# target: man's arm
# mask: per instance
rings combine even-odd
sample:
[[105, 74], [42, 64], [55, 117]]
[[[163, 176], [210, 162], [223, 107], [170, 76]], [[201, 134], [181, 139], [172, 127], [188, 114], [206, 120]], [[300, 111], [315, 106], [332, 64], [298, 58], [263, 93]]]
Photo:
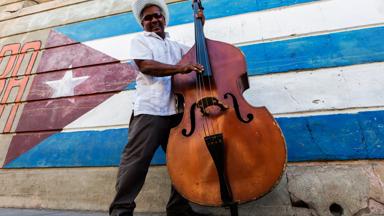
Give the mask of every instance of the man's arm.
[[200, 73], [202, 73], [204, 69], [202, 65], [193, 63], [181, 65], [171, 65], [162, 63], [152, 60], [140, 60], [134, 59], [135, 62], [141, 72], [147, 75], [156, 76], [160, 77], [163, 76], [167, 76], [174, 75], [180, 73], [184, 74], [189, 73], [193, 71]]

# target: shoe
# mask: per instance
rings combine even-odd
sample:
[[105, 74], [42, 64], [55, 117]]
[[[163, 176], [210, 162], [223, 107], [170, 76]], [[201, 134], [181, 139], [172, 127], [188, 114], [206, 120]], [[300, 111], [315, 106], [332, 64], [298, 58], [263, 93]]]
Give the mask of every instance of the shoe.
[[133, 216], [133, 215], [132, 211], [126, 212], [128, 211], [124, 211], [120, 209], [115, 209], [111, 212], [110, 216]]

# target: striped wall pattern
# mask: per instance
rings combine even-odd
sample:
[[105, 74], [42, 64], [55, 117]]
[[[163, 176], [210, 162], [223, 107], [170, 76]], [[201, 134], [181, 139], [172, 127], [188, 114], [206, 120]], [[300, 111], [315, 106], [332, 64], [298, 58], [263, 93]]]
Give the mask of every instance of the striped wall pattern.
[[[241, 49], [247, 58], [250, 89], [245, 92], [246, 99], [255, 106], [265, 106], [274, 114], [286, 138], [288, 149], [288, 160], [292, 162], [299, 161], [384, 159], [384, 42], [384, 2], [380, 0], [288, 0], [284, 1], [272, 0], [255, 1], [205, 0], [207, 22], [204, 29], [208, 38], [233, 44]], [[131, 67], [128, 52], [130, 39], [141, 30], [130, 11], [87, 21], [41, 29], [37, 27], [32, 32], [1, 37], [0, 70], [0, 163], [4, 168], [108, 166], [115, 166], [119, 163], [120, 153], [126, 143], [134, 93], [134, 82], [136, 71]], [[172, 19], [168, 29], [173, 39], [189, 45], [193, 45], [193, 33], [190, 1], [182, 1], [169, 4]], [[153, 160], [153, 164], [165, 163], [164, 153], [159, 149]]]

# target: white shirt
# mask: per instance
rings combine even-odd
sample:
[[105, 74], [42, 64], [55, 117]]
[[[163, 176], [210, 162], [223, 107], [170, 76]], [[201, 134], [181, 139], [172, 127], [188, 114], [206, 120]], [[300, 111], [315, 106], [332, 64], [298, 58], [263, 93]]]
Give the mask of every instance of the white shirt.
[[[171, 76], [159, 77], [144, 74], [139, 72], [136, 78], [136, 97], [134, 103], [134, 115], [145, 114], [164, 116], [172, 115], [177, 113], [175, 97], [171, 89]], [[145, 32], [140, 33], [132, 39], [131, 44], [130, 55], [131, 59], [148, 60], [152, 60], [167, 64], [175, 65], [180, 61], [182, 57], [190, 48], [175, 41], [171, 41], [167, 32], [164, 40], [159, 36], [155, 32]], [[133, 62], [133, 63], [138, 70], [137, 65]]]

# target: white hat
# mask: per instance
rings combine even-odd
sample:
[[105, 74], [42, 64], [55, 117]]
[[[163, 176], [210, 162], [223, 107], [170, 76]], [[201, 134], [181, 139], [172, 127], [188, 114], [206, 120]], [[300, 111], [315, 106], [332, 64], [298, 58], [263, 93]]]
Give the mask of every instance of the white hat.
[[134, 0], [132, 3], [132, 8], [133, 14], [135, 17], [138, 23], [141, 25], [140, 13], [141, 13], [144, 8], [148, 5], [154, 5], [158, 6], [161, 10], [162, 11], [162, 15], [165, 17], [166, 25], [168, 25], [169, 21], [169, 13], [168, 8], [164, 0]]

